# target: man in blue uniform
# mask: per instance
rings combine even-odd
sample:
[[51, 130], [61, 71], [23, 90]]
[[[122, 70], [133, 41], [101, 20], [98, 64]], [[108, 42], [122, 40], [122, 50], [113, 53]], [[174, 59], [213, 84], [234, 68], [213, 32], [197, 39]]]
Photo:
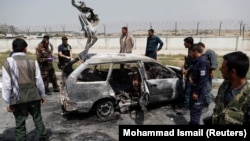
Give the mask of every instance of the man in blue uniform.
[[204, 101], [205, 99], [206, 87], [208, 79], [208, 66], [207, 59], [202, 55], [202, 51], [199, 45], [200, 44], [194, 44], [190, 49], [190, 54], [191, 56], [194, 60], [192, 67], [190, 69], [190, 74], [188, 78], [190, 86], [191, 86], [190, 99], [190, 120], [189, 124], [192, 125], [200, 125], [200, 119], [202, 112]]
[[205, 103], [204, 105], [207, 109], [212, 101], [212, 92], [211, 94], [212, 86], [212, 80], [215, 76], [215, 72], [218, 66], [218, 63], [217, 56], [214, 50], [210, 49], [206, 49], [205, 44], [201, 42], [197, 43], [199, 44], [203, 52], [203, 54], [207, 59], [209, 66], [209, 76], [207, 86], [207, 91], [205, 95]]

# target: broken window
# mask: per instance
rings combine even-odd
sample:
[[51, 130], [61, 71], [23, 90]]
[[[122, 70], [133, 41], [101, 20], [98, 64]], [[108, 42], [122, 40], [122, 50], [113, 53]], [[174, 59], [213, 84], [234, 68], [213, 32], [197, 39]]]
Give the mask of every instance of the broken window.
[[107, 77], [110, 64], [89, 64], [87, 68], [82, 71], [78, 77], [78, 81], [87, 82], [102, 81], [106, 81]]
[[146, 71], [147, 78], [150, 79], [158, 79], [173, 78], [174, 76], [172, 72], [173, 71], [171, 71], [165, 67], [164, 67], [159, 64], [151, 62], [144, 62], [144, 67]]
[[137, 62], [131, 62], [127, 63], [117, 63], [113, 64], [113, 66], [111, 76], [109, 80], [109, 82], [111, 86], [115, 92], [117, 94], [125, 92], [130, 93], [133, 88], [133, 78], [134, 80], [136, 76], [137, 78], [140, 74], [137, 67]]

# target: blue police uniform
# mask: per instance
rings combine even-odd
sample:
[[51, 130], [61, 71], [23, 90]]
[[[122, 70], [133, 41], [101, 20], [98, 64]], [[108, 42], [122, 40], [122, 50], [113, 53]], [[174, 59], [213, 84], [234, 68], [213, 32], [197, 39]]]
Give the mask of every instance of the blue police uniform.
[[[206, 88], [207, 83], [209, 75], [208, 74], [208, 66], [207, 59], [203, 56], [199, 56], [201, 57], [196, 58], [190, 71], [190, 76], [193, 82], [189, 85], [191, 85], [190, 102], [190, 124], [193, 125], [199, 125], [200, 123], [200, 119], [202, 111], [205, 98]], [[194, 93], [198, 95], [198, 100], [193, 100], [192, 98], [192, 94], [194, 94]]]
[[[207, 59], [209, 64], [209, 74], [212, 70], [216, 70], [218, 66], [218, 63], [217, 56], [214, 50], [208, 49], [204, 54], [204, 55]], [[211, 92], [212, 88], [212, 79], [214, 78], [208, 77], [207, 90], [206, 95], [205, 93], [206, 101], [206, 105], [208, 106], [212, 101], [212, 96]]]

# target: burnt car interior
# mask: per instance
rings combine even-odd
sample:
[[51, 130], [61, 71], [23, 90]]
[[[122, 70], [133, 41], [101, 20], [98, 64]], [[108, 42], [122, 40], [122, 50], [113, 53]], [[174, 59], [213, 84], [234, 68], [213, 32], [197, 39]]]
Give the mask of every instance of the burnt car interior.
[[106, 65], [101, 64], [97, 64], [95, 65], [89, 65], [88, 68], [85, 69], [78, 77], [78, 81], [83, 82], [90, 82], [101, 81], [105, 81], [107, 77], [109, 69], [108, 67], [102, 67]]
[[[142, 78], [140, 73], [137, 67], [138, 67], [138, 62], [123, 62], [119, 63], [114, 63], [112, 68], [112, 72], [110, 78], [109, 77], [108, 81], [110, 84], [116, 95], [123, 93], [127, 93], [133, 96], [139, 96], [138, 92]], [[83, 82], [89, 82], [106, 81], [107, 79], [110, 63], [105, 63], [107, 64], [90, 64], [78, 77], [78, 81]], [[143, 62], [147, 77], [146, 79], [160, 79], [171, 78], [176, 77], [176, 76], [173, 71], [162, 66], [156, 63], [150, 62]]]
[[[130, 94], [134, 94], [136, 90], [138, 90], [139, 85], [139, 81], [141, 81], [141, 76], [138, 70], [137, 66], [135, 62], [131, 62], [133, 63], [119, 63], [113, 64], [113, 67], [111, 75], [108, 81], [110, 84], [115, 93], [116, 94], [120, 94], [125, 92]], [[92, 64], [94, 65], [89, 65], [78, 77], [77, 81], [80, 82], [89, 82], [106, 81], [107, 79], [108, 74], [109, 70], [109, 65], [111, 64]]]
[[144, 67], [146, 71], [147, 77], [149, 79], [160, 79], [171, 78], [175, 77], [175, 76], [172, 71], [169, 70], [158, 64], [150, 62], [144, 62]]
[[137, 68], [136, 63], [130, 63], [124, 64], [120, 63], [122, 64], [114, 64], [111, 76], [109, 80], [109, 82], [111, 86], [117, 95], [118, 94], [125, 92], [130, 94], [134, 94], [136, 89], [134, 88], [137, 88], [139, 84], [134, 81], [139, 80], [140, 76], [140, 74]]

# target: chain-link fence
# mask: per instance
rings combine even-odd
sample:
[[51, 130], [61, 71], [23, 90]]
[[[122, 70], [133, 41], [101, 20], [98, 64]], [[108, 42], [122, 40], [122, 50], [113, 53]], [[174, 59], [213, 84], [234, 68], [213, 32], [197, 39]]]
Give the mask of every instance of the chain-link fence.
[[[218, 36], [237, 36], [250, 37], [250, 21], [245, 21], [241, 20], [241, 21], [232, 20], [210, 21], [180, 21], [176, 22], [172, 21], [167, 21], [161, 20], [163, 21], [135, 21], [127, 22], [117, 21], [106, 23], [100, 22], [97, 28], [97, 34], [100, 36], [117, 36], [121, 31], [121, 27], [127, 26], [130, 32], [131, 32], [136, 36], [147, 36], [147, 29], [151, 28], [155, 29], [156, 33], [160, 35], [173, 36], [193, 35]], [[66, 35], [64, 34], [75, 36], [82, 35], [81, 27], [80, 23], [67, 24], [47, 25], [28, 26], [18, 26], [16, 27], [5, 24], [0, 24], [0, 34], [13, 34], [17, 35], [24, 34], [29, 36], [34, 35], [48, 34], [56, 36]]]

